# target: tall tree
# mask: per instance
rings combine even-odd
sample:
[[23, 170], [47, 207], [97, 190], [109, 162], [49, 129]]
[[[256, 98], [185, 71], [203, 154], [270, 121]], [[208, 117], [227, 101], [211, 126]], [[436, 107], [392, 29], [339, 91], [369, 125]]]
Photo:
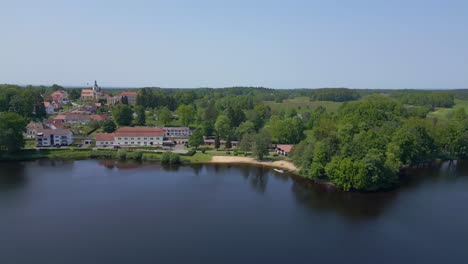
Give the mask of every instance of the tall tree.
[[193, 133], [189, 138], [189, 142], [188, 142], [190, 146], [195, 147], [196, 151], [198, 148], [198, 147], [204, 143], [204, 141], [202, 133], [199, 129], [196, 129]]
[[133, 117], [133, 112], [131, 108], [127, 105], [123, 104], [116, 106], [113, 111], [113, 115], [114, 119], [119, 126], [128, 126], [132, 123]]
[[135, 119], [135, 124], [138, 125], [142, 126], [146, 125], [146, 117], [145, 108], [143, 106], [137, 105], [135, 108], [136, 115], [137, 115]]
[[0, 153], [2, 152], [11, 153], [20, 150], [24, 146], [24, 142], [23, 133], [25, 131], [26, 123], [25, 119], [21, 116], [15, 113], [5, 112], [0, 112]]
[[183, 126], [189, 126], [189, 125], [193, 120], [195, 116], [195, 110], [193, 106], [191, 105], [181, 105], [177, 108], [176, 112], [179, 117], [179, 118], [181, 121]]
[[163, 107], [159, 112], [158, 119], [164, 126], [168, 125], [171, 121], [172, 120], [172, 116], [171, 112], [168, 107]]
[[223, 115], [219, 115], [215, 123], [215, 129], [220, 138], [227, 140], [228, 137], [231, 131], [231, 122], [227, 116]]
[[263, 160], [266, 154], [267, 156], [268, 154], [268, 149], [271, 144], [271, 140], [270, 135], [266, 130], [263, 130], [254, 136], [252, 148], [253, 153], [259, 160]]

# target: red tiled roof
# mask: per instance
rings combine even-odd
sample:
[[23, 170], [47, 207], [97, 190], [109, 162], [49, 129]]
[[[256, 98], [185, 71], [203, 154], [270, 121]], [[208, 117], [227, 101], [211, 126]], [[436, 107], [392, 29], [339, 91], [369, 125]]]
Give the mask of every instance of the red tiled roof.
[[113, 133], [96, 133], [96, 141], [114, 141], [115, 139], [115, 134]]
[[43, 133], [44, 136], [57, 135], [68, 135], [73, 132], [69, 131], [71, 130], [65, 129], [45, 129], [43, 130], [42, 130], [38, 133]]
[[164, 135], [164, 131], [160, 128], [156, 127], [122, 127], [115, 132], [115, 135], [118, 136], [122, 137], [122, 136], [126, 137], [131, 136], [137, 137], [146, 136], [161, 137]]
[[106, 115], [100, 115], [94, 114], [96, 115], [91, 115], [91, 119], [94, 120], [102, 121], [103, 120], [107, 120], [108, 118], [108, 116]]
[[285, 144], [278, 144], [276, 147], [281, 150], [288, 153], [291, 151], [294, 146], [295, 145]]

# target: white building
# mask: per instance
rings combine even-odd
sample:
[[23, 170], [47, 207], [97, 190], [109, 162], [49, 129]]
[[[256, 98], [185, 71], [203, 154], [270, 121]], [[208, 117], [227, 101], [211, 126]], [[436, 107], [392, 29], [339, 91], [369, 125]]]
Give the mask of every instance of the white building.
[[165, 137], [189, 137], [191, 134], [191, 132], [189, 128], [187, 127], [163, 127]]
[[158, 145], [161, 146], [163, 145], [164, 133], [163, 129], [156, 127], [124, 127], [119, 129], [115, 133], [115, 145], [126, 146], [154, 146]]
[[96, 146], [99, 147], [113, 146], [116, 145], [115, 133], [97, 133], [96, 136]]
[[45, 110], [47, 115], [50, 115], [54, 113], [54, 105], [49, 102], [44, 102], [44, 104]]
[[64, 146], [71, 145], [73, 141], [73, 134], [70, 130], [66, 129], [44, 129], [36, 134], [36, 146], [40, 147], [59, 146]]

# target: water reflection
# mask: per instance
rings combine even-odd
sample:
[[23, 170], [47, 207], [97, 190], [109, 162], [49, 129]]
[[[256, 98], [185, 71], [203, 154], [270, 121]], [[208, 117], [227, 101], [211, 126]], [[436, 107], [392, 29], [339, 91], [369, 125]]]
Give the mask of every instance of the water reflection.
[[27, 179], [27, 174], [25, 171], [25, 167], [24, 163], [19, 163], [13, 162], [15, 163], [1, 163], [1, 167], [2, 167], [0, 175], [0, 191], [5, 190], [17, 189], [24, 187], [27, 183], [28, 177]]
[[250, 184], [253, 189], [254, 190], [260, 193], [264, 193], [266, 189], [268, 182], [268, 173], [267, 173], [269, 169], [266, 169], [262, 167], [253, 167], [254, 173], [250, 174], [249, 179]]
[[302, 180], [294, 178], [291, 190], [294, 194], [296, 201], [300, 204], [320, 212], [332, 212], [337, 213], [352, 220], [370, 220], [379, 217], [392, 203], [398, 195], [398, 191], [393, 191], [378, 193], [367, 193], [365, 194], [353, 192], [342, 192], [330, 186], [306, 183]]

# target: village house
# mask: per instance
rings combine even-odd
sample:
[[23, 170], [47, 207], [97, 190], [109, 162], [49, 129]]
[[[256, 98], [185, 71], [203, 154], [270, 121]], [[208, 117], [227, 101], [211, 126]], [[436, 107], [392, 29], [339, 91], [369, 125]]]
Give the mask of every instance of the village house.
[[26, 137], [31, 138], [35, 138], [36, 134], [45, 128], [43, 124], [39, 122], [35, 122], [31, 121], [26, 127], [26, 134], [23, 135]]
[[287, 144], [277, 144], [275, 150], [278, 154], [285, 156], [289, 156], [289, 154], [294, 146], [295, 145]]
[[73, 142], [73, 134], [70, 130], [66, 129], [44, 129], [42, 130], [37, 132], [36, 137], [36, 146], [39, 147], [62, 146], [67, 146], [72, 144]]
[[49, 102], [44, 102], [44, 104], [45, 110], [47, 115], [50, 115], [54, 113], [54, 106]]
[[114, 146], [116, 141], [115, 140], [115, 133], [96, 133], [96, 146], [99, 147]]
[[68, 104], [69, 100], [68, 98], [68, 94], [67, 92], [62, 90], [60, 90], [53, 92], [51, 95], [52, 102], [55, 102], [59, 104], [60, 105], [64, 104]]
[[122, 127], [115, 132], [115, 141], [116, 145], [127, 146], [153, 146], [157, 145], [162, 146], [164, 138], [164, 130], [158, 127]]
[[137, 92], [127, 91], [126, 92], [122, 92], [120, 95], [120, 101], [121, 101], [123, 97], [127, 97], [128, 101], [128, 104], [134, 104], [136, 103], [136, 99], [138, 94]]
[[80, 113], [68, 113], [64, 114], [58, 115], [53, 118], [54, 122], [55, 123], [59, 122], [67, 124], [83, 124], [83, 125], [87, 124], [91, 121], [93, 120], [98, 121], [103, 121], [108, 119], [108, 116], [104, 114], [100, 115], [78, 114]]

